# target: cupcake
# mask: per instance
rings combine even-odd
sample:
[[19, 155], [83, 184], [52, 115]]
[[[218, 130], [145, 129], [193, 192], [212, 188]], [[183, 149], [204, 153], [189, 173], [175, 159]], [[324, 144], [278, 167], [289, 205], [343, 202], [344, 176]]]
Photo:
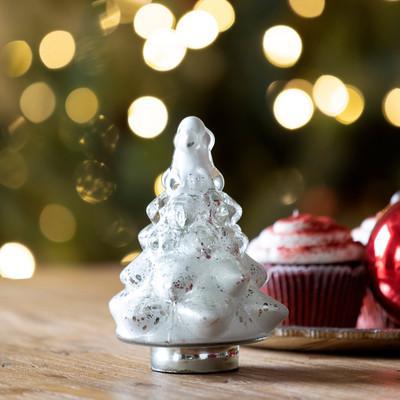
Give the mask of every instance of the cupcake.
[[261, 290], [265, 293], [274, 297], [286, 305], [289, 309], [289, 316], [282, 325], [318, 326], [331, 327], [355, 327], [367, 285], [367, 272], [364, 262], [364, 251], [363, 246], [352, 239], [350, 230], [337, 224], [330, 217], [315, 216], [308, 214], [294, 214], [290, 217], [279, 220], [265, 230], [249, 244], [248, 254], [264, 266], [271, 278]]
[[[375, 298], [371, 290], [367, 289], [363, 302], [360, 314], [357, 323], [357, 328], [364, 329], [375, 329], [396, 328], [400, 328], [400, 322], [392, 318], [384, 309]], [[377, 221], [384, 212], [385, 211], [379, 211], [376, 216], [370, 217], [364, 220], [359, 227], [354, 228], [352, 231], [352, 236], [354, 240], [358, 241], [364, 245], [367, 245], [368, 241]], [[397, 203], [400, 199], [400, 191], [391, 196], [390, 205]]]

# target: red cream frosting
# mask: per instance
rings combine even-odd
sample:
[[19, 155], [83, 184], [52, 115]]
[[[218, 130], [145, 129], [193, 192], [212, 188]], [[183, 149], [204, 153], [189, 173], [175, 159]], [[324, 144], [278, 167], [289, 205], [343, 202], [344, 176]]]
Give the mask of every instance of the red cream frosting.
[[260, 263], [301, 264], [324, 264], [362, 260], [364, 251], [363, 246], [352, 239], [350, 230], [345, 227], [338, 224], [329, 217], [321, 216], [315, 216], [308, 214], [295, 214], [287, 218], [278, 220], [271, 226], [263, 230], [260, 235], [251, 241], [247, 251], [250, 256]]

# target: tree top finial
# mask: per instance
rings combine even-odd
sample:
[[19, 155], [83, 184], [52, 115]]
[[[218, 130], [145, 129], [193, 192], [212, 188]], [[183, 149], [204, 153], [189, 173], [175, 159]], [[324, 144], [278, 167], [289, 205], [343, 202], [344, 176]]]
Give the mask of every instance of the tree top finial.
[[194, 116], [184, 118], [179, 126], [174, 139], [175, 150], [171, 167], [165, 173], [163, 177], [163, 183], [169, 194], [183, 192], [195, 192], [199, 193], [204, 192], [210, 189], [222, 190], [224, 185], [223, 176], [214, 165], [211, 154], [211, 150], [214, 145], [215, 139], [212, 133], [204, 124], [200, 119]]

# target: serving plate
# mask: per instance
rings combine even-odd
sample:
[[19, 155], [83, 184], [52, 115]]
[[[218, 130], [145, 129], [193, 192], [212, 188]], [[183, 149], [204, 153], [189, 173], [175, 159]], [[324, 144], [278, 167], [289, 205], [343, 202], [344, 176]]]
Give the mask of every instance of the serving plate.
[[344, 328], [305, 327], [301, 326], [277, 327], [271, 336], [266, 340], [251, 345], [254, 347], [277, 350], [300, 351], [329, 352], [389, 352], [387, 351], [400, 353], [400, 329], [366, 329]]

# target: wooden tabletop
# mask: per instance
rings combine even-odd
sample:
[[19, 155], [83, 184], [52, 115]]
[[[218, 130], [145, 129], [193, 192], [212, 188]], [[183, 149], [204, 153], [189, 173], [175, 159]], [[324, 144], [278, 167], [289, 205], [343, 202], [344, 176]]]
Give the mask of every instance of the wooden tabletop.
[[120, 343], [114, 336], [114, 324], [108, 312], [107, 302], [121, 287], [118, 278], [120, 267], [114, 268], [91, 268], [80, 270], [39, 269], [33, 279], [25, 281], [0, 280], [0, 399], [58, 399], [111, 399], [115, 400], [136, 399], [312, 399], [390, 400], [400, 399], [400, 360], [395, 358], [379, 358], [276, 352], [246, 347], [241, 348], [240, 371], [213, 375], [174, 375], [152, 372], [149, 367], [149, 348]]

